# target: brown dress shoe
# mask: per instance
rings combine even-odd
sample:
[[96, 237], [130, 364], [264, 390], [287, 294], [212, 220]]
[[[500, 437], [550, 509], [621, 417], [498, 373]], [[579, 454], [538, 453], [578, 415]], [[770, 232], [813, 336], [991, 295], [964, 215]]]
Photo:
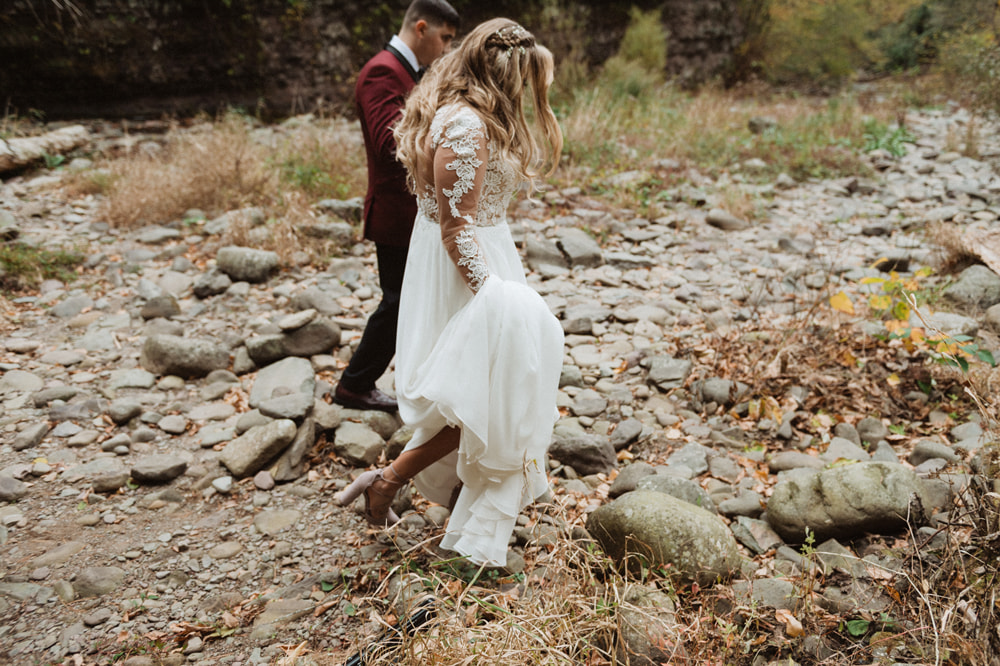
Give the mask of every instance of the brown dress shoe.
[[333, 401], [342, 406], [353, 409], [364, 410], [375, 410], [387, 412], [396, 412], [398, 408], [397, 401], [376, 388], [363, 393], [356, 393], [345, 388], [342, 384], [338, 384], [334, 392]]

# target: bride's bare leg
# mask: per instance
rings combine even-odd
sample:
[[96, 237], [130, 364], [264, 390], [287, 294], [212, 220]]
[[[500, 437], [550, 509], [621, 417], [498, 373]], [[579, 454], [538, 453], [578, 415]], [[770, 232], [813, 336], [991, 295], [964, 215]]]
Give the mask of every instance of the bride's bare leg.
[[373, 489], [380, 495], [391, 497], [401, 486], [405, 481], [410, 479], [423, 470], [458, 448], [461, 430], [454, 427], [445, 427], [421, 446], [403, 452], [392, 463], [382, 471], [383, 477], [373, 482]]

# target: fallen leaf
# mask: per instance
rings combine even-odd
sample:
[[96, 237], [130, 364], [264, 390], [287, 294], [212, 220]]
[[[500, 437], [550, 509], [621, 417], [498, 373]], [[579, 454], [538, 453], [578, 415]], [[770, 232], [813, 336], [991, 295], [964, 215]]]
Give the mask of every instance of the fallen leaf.
[[830, 297], [830, 304], [833, 309], [846, 314], [853, 315], [855, 312], [853, 304], [849, 297], [842, 291]]
[[785, 625], [785, 632], [787, 636], [792, 638], [800, 636], [805, 633], [802, 625], [792, 613], [785, 609], [778, 609], [775, 614], [777, 620]]

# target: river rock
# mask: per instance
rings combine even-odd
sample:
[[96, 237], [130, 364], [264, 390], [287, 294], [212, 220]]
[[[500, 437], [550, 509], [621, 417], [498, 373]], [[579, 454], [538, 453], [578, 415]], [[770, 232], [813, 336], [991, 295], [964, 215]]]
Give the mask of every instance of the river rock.
[[563, 464], [568, 466], [581, 475], [585, 475], [610, 472], [617, 466], [617, 457], [614, 447], [606, 436], [594, 434], [587, 434], [576, 436], [561, 436], [557, 434], [554, 438], [549, 450], [549, 456]]
[[176, 375], [182, 377], [199, 377], [207, 375], [214, 370], [227, 368], [229, 364], [229, 353], [227, 349], [213, 340], [189, 338], [167, 335], [155, 335], [147, 338], [143, 346], [140, 362], [146, 370], [159, 375]]
[[220, 249], [216, 257], [216, 266], [233, 280], [254, 283], [265, 282], [278, 267], [279, 261], [278, 255], [274, 252], [236, 246], [228, 246]]
[[584, 230], [577, 227], [568, 227], [559, 229], [556, 235], [556, 244], [572, 266], [592, 267], [601, 265], [604, 261], [601, 249], [597, 242], [588, 234]]
[[281, 453], [295, 438], [297, 431], [294, 421], [283, 419], [255, 427], [228, 443], [221, 453], [220, 462], [237, 478], [253, 475]]
[[1000, 276], [985, 266], [977, 264], [968, 267], [960, 274], [958, 280], [947, 287], [943, 292], [945, 296], [961, 304], [977, 307], [985, 310], [994, 305], [1000, 303]]
[[686, 581], [695, 581], [702, 585], [709, 585], [720, 579], [728, 579], [737, 571], [741, 560], [735, 540], [723, 522], [712, 513], [666, 494], [647, 490], [636, 490], [601, 506], [589, 515], [586, 529], [599, 543], [607, 555], [619, 565], [634, 570], [640, 565], [655, 567], [663, 566]]
[[789, 542], [802, 543], [809, 529], [818, 541], [830, 538], [852, 538], [866, 533], [889, 534], [905, 529], [907, 517], [916, 524], [925, 523], [930, 504], [915, 473], [901, 465], [877, 462], [861, 462], [822, 471], [809, 471], [778, 482], [768, 502], [767, 520], [781, 537]]
[[249, 407], [258, 408], [260, 404], [269, 399], [290, 393], [299, 393], [313, 398], [315, 390], [315, 372], [309, 360], [296, 357], [290, 357], [269, 365], [259, 371], [250, 393], [249, 400]]
[[385, 449], [385, 440], [376, 432], [365, 424], [348, 421], [343, 421], [335, 431], [334, 448], [336, 454], [355, 466], [366, 467], [374, 464]]
[[73, 582], [73, 587], [77, 598], [83, 598], [101, 596], [111, 593], [123, 582], [126, 572], [118, 567], [111, 566], [107, 567], [90, 567], [79, 572]]
[[188, 462], [178, 456], [171, 454], [153, 454], [139, 459], [133, 466], [131, 472], [132, 477], [136, 482], [154, 484], [167, 483], [180, 476], [187, 468]]

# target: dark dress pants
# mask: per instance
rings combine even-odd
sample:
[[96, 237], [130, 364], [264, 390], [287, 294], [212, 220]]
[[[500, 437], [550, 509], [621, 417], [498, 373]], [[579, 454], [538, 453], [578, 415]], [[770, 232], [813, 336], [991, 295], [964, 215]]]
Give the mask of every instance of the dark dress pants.
[[379, 305], [369, 318], [359, 344], [341, 378], [341, 382], [347, 390], [357, 393], [364, 393], [374, 388], [376, 380], [385, 372], [395, 353], [396, 335], [400, 298], [408, 250], [408, 246], [395, 246], [376, 244], [376, 251], [380, 284], [383, 294]]

